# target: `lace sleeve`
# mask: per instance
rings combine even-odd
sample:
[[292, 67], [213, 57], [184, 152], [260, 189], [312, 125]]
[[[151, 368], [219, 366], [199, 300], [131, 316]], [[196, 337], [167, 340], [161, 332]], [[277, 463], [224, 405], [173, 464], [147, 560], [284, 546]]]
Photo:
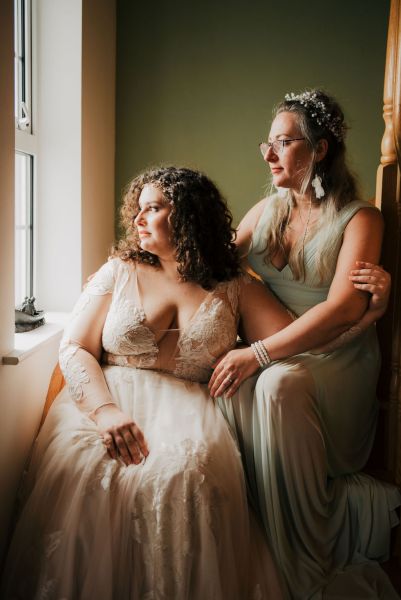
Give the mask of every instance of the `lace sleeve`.
[[110, 303], [115, 281], [115, 261], [109, 261], [98, 271], [85, 288], [74, 308], [71, 319], [64, 332], [60, 347], [59, 356], [60, 366], [66, 380], [71, 397], [83, 411], [90, 415], [100, 406], [113, 401], [104, 378], [99, 361], [102, 351], [102, 331]]
[[255, 280], [247, 272], [243, 272], [237, 277], [227, 282], [220, 284], [224, 289], [233, 315], [239, 316], [239, 301], [240, 297], [243, 287]]

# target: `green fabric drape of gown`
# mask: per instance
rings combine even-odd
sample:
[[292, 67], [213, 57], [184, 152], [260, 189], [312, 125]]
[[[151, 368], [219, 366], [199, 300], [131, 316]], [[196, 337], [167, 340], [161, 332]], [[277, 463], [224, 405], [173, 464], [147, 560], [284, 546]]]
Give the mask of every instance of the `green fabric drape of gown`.
[[[374, 326], [360, 336], [338, 350], [325, 354], [305, 353], [289, 359], [275, 362], [258, 375], [245, 381], [232, 399], [219, 398], [219, 404], [237, 439], [243, 458], [251, 500], [259, 512], [278, 565], [286, 580], [289, 598], [398, 598], [384, 573], [375, 561], [383, 561], [388, 557], [391, 527], [399, 522], [395, 510], [401, 503], [399, 491], [360, 472], [368, 458], [374, 438], [377, 412], [375, 390], [380, 364], [380, 357]], [[326, 299], [335, 268], [345, 227], [354, 214], [369, 203], [354, 201], [339, 211], [337, 223], [307, 239], [304, 251], [305, 281], [295, 281], [288, 265], [280, 271], [263, 259], [267, 236], [274, 212], [282, 198], [275, 194], [267, 202], [254, 233], [248, 259], [251, 267], [285, 305], [298, 315]], [[322, 283], [315, 267], [316, 252], [327, 252], [332, 265], [331, 272]]]

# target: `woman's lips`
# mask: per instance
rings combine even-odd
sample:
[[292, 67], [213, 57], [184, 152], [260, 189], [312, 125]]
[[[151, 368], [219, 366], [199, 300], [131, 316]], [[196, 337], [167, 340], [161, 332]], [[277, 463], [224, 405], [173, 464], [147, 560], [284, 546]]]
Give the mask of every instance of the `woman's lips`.
[[282, 168], [277, 167], [275, 168], [271, 168], [272, 175], [273, 174], [275, 174], [283, 170], [282, 169]]

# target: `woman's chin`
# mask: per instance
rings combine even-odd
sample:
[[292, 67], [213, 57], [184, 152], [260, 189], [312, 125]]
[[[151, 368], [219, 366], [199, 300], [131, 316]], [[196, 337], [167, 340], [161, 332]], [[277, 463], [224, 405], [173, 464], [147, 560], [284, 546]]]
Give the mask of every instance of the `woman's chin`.
[[273, 178], [272, 180], [273, 186], [274, 184], [275, 188], [285, 191], [287, 191], [289, 186], [287, 184], [282, 178]]
[[280, 188], [288, 188], [288, 182], [282, 175], [278, 174], [277, 175], [273, 174], [272, 179], [272, 181], [275, 187]]
[[140, 244], [139, 242], [140, 247], [142, 250], [147, 252], [154, 253], [154, 249], [152, 243], [148, 243], [150, 242], [146, 238], [144, 239], [140, 239]]

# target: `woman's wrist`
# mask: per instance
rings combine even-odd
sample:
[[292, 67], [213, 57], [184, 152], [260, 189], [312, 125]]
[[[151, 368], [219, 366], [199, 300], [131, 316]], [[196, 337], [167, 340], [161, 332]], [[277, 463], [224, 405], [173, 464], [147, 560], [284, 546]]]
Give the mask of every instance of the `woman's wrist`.
[[96, 422], [96, 416], [97, 418], [99, 412], [103, 412], [104, 408], [114, 406], [112, 407], [117, 407], [114, 401], [108, 401], [101, 404], [88, 413], [88, 415], [92, 420]]
[[263, 340], [258, 340], [251, 344], [251, 348], [256, 359], [258, 363], [261, 368], [268, 366], [272, 361], [272, 360], [268, 352], [266, 347], [262, 341]]

